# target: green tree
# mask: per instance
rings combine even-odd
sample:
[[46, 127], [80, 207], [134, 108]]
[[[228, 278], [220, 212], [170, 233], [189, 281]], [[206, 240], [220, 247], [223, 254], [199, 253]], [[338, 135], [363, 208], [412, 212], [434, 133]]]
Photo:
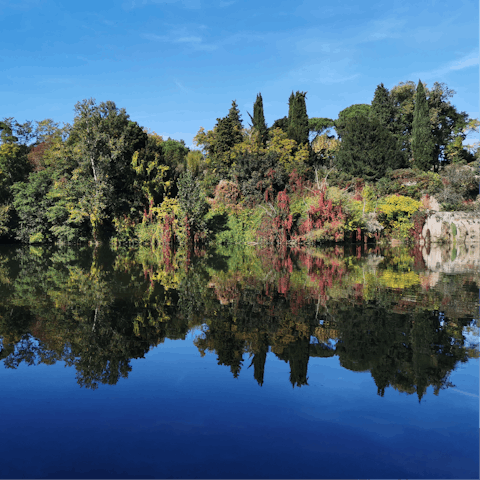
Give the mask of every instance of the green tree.
[[233, 160], [232, 155], [232, 148], [243, 141], [243, 127], [240, 113], [236, 102], [232, 100], [232, 105], [227, 116], [222, 118], [217, 118], [217, 122], [213, 130], [206, 133], [202, 127], [194, 139], [197, 145], [202, 146], [209, 158], [209, 163], [215, 174], [217, 180], [227, 177]]
[[253, 109], [253, 117], [249, 114], [252, 124], [253, 128], [255, 128], [258, 133], [258, 141], [265, 146], [268, 138], [268, 131], [264, 116], [263, 101], [261, 93], [259, 93], [254, 104]]
[[104, 222], [125, 213], [129, 213], [133, 194], [134, 174], [132, 163], [133, 153], [146, 147], [147, 135], [136, 122], [132, 122], [124, 109], [118, 109], [114, 102], [109, 101], [98, 104], [92, 98], [75, 104], [75, 120], [67, 144], [71, 149], [71, 158], [72, 176], [70, 181], [78, 181], [81, 190], [85, 189], [85, 194], [79, 201], [80, 214], [86, 215], [90, 219], [94, 240], [98, 237], [100, 227]]
[[353, 176], [363, 177], [368, 180], [377, 180], [383, 177], [389, 169], [396, 169], [403, 162], [403, 155], [398, 146], [396, 137], [384, 127], [377, 118], [372, 118], [362, 115], [357, 117], [353, 116], [346, 119], [343, 125], [342, 140], [336, 158], [337, 168], [338, 168]]
[[307, 92], [301, 92], [297, 91], [292, 99], [292, 95], [289, 100], [288, 132], [289, 138], [296, 141], [297, 145], [301, 146], [309, 143], [309, 123], [305, 101]]
[[285, 117], [275, 120], [271, 127], [269, 127], [268, 131], [270, 133], [277, 129], [281, 129], [283, 132], [287, 133], [288, 129], [288, 118], [286, 115]]
[[178, 200], [183, 218], [185, 222], [187, 241], [199, 241], [206, 235], [206, 223], [204, 217], [208, 211], [208, 205], [202, 192], [198, 181], [190, 170], [186, 170], [180, 178], [178, 184]]
[[380, 123], [388, 129], [393, 132], [393, 123], [395, 120], [395, 108], [393, 104], [393, 101], [389, 93], [389, 90], [382, 83], [377, 86], [375, 91], [373, 99], [371, 105], [370, 115], [374, 116], [379, 119]]
[[[428, 105], [430, 124], [435, 145], [435, 168], [456, 159], [464, 159], [468, 162], [472, 160], [467, 147], [462, 144], [471, 128], [473, 120], [464, 112], [459, 112], [450, 100], [456, 94], [443, 83], [434, 82], [432, 89], [423, 86]], [[391, 89], [390, 93], [395, 109], [394, 133], [402, 140], [402, 147], [408, 159], [413, 157], [411, 144], [413, 123], [416, 98], [416, 85], [413, 81], [402, 82]]]
[[38, 172], [32, 172], [26, 182], [17, 182], [12, 186], [13, 200], [13, 204], [17, 217], [15, 228], [15, 238], [24, 243], [46, 242], [51, 240], [50, 223], [47, 217], [47, 211], [52, 205], [52, 201], [47, 196], [52, 184], [51, 172], [47, 170], [43, 170]]
[[309, 130], [310, 134], [313, 134], [313, 138], [310, 139], [312, 144], [318, 136], [322, 135], [335, 126], [335, 121], [329, 118], [317, 117], [313, 117], [308, 119]]
[[350, 118], [370, 115], [371, 106], [367, 104], [355, 104], [346, 108], [339, 113], [338, 118], [335, 122], [335, 127], [338, 135], [341, 139], [344, 133], [345, 125], [346, 121]]
[[414, 166], [422, 170], [426, 171], [430, 170], [436, 161], [435, 154], [435, 143], [430, 121], [429, 108], [426, 97], [424, 87], [421, 81], [419, 80], [416, 93], [416, 97], [413, 120], [412, 127], [412, 138], [411, 142]]

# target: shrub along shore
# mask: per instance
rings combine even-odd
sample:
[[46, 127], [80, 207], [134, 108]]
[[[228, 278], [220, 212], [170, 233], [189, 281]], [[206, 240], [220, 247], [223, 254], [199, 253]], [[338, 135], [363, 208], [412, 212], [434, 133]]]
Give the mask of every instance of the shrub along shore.
[[254, 103], [249, 126], [245, 126], [235, 100], [225, 117], [218, 118], [212, 130], [200, 129], [194, 140], [198, 149], [189, 149], [182, 140], [165, 139], [134, 122], [125, 111], [109, 101], [98, 104], [92, 99], [76, 103], [74, 123], [61, 126], [50, 119], [22, 124], [10, 117], [0, 121], [0, 241], [30, 243], [69, 243], [110, 241], [115, 244], [146, 244], [170, 250], [175, 244], [236, 243], [291, 245], [314, 245], [327, 242], [400, 240], [408, 242], [418, 241], [428, 210], [460, 210], [480, 213], [479, 184], [479, 145], [463, 145], [469, 132], [478, 131], [480, 122], [457, 110], [450, 100], [455, 93], [444, 84], [436, 83], [430, 89], [420, 81], [401, 83], [389, 90], [381, 83], [375, 90], [371, 104], [355, 104], [339, 112], [337, 119], [307, 116], [306, 92], [292, 92], [288, 104], [288, 114], [268, 127], [265, 121], [262, 95], [258, 94]]

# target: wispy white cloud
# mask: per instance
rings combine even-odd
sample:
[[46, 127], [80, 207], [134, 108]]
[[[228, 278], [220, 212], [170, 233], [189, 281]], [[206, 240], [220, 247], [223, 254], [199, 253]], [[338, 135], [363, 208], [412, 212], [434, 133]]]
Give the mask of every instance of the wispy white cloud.
[[479, 398], [479, 396], [473, 393], [464, 391], [462, 390], [456, 389], [458, 388], [454, 388], [450, 390], [456, 392], [463, 394], [464, 395], [471, 396], [477, 398]]
[[176, 79], [174, 79], [174, 82], [175, 84], [182, 92], [187, 93], [192, 93], [192, 90], [186, 87]]
[[66, 77], [46, 77], [38, 82], [38, 84], [43, 85], [71, 85], [75, 83], [73, 79]]
[[202, 38], [198, 36], [184, 36], [186, 37], [181, 37], [174, 40], [177, 43], [200, 43], [202, 42]]
[[437, 79], [441, 77], [445, 76], [454, 71], [462, 70], [466, 68], [474, 67], [478, 67], [479, 63], [479, 50], [474, 50], [469, 53], [458, 59], [447, 63], [443, 65], [436, 69], [429, 71], [418, 72], [414, 72], [411, 76], [414, 78], [419, 77], [417, 78], [426, 79], [433, 78]]
[[450, 70], [459, 70], [470, 67], [477, 66], [479, 65], [479, 53], [478, 51], [474, 51], [467, 55], [462, 58], [462, 59], [452, 62], [450, 66]]
[[209, 43], [204, 42], [202, 36], [184, 34], [186, 33], [183, 30], [178, 32], [173, 32], [169, 35], [160, 35], [148, 33], [140, 35], [145, 39], [152, 41], [167, 43], [177, 44], [181, 44], [193, 50], [202, 51], [212, 51], [217, 49], [219, 47], [215, 44]]
[[360, 73], [353, 73], [348, 59], [342, 59], [344, 60], [335, 61], [325, 60], [321, 62], [313, 64], [307, 64], [291, 70], [288, 74], [288, 76], [298, 82], [306, 83], [310, 84], [314, 83], [319, 84], [334, 84], [347, 82], [359, 77]]
[[355, 43], [372, 42], [401, 37], [403, 28], [407, 20], [401, 20], [397, 18], [385, 18], [383, 19], [375, 20], [368, 23], [364, 31], [359, 35], [352, 39]]
[[201, 8], [201, 0], [126, 0], [123, 4], [123, 9], [129, 10], [149, 5], [179, 4], [184, 7], [190, 9], [197, 9]]

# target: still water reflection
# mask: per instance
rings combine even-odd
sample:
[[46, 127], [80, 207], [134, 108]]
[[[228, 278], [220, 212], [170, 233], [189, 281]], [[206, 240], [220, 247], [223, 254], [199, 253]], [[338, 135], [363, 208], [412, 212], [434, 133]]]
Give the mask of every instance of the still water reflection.
[[[143, 434], [129, 426], [129, 422], [155, 429], [155, 437], [184, 435], [177, 449], [192, 448], [191, 442], [218, 430], [211, 450], [186, 469], [184, 453], [156, 456], [130, 446], [130, 461], [118, 457], [119, 447], [79, 460], [85, 447], [77, 446], [78, 457], [72, 454], [67, 467], [38, 458], [34, 465], [11, 460], [1, 477], [111, 477], [116, 478], [177, 477], [288, 477], [344, 478], [351, 477], [477, 478], [478, 474], [478, 310], [480, 276], [478, 269], [466, 267], [456, 275], [426, 269], [424, 251], [401, 249], [387, 250], [337, 247], [318, 250], [285, 250], [222, 248], [212, 251], [180, 252], [138, 250], [22, 248], [4, 247], [0, 252], [0, 358], [5, 368], [0, 379], [6, 392], [1, 407], [18, 418], [2, 429], [30, 428], [18, 419], [20, 410], [33, 408], [22, 395], [42, 397], [53, 378], [58, 399], [38, 412], [41, 418], [50, 408], [63, 409], [67, 389], [69, 402], [100, 402], [113, 425], [102, 434], [110, 443], [115, 435], [128, 435], [137, 445]], [[170, 390], [172, 405], [164, 399], [163, 407], [149, 403], [160, 394], [150, 380], [162, 370], [162, 389]], [[290, 439], [290, 456], [282, 454], [277, 441], [285, 434], [286, 442], [293, 433], [308, 439], [308, 447]], [[242, 431], [225, 410], [224, 397], [249, 407], [233, 409], [247, 431]], [[104, 418], [90, 414], [83, 426], [91, 428], [80, 443], [91, 440]], [[142, 412], [117, 406], [120, 398], [127, 404], [141, 394], [145, 399]], [[3, 445], [13, 458], [20, 457], [20, 447], [14, 440]], [[66, 388], [69, 376], [91, 393]], [[420, 454], [413, 438], [420, 437], [430, 445]], [[70, 423], [76, 414], [63, 412], [59, 417]], [[207, 408], [207, 417], [185, 410]], [[294, 426], [282, 416], [301, 416]], [[22, 397], [23, 407], [16, 408], [12, 399]], [[394, 406], [388, 392], [396, 393], [399, 403]], [[367, 436], [371, 446], [364, 445], [359, 433]], [[262, 445], [251, 451], [243, 442]], [[210, 411], [210, 406], [221, 401], [222, 406]], [[69, 367], [60, 375], [57, 366]], [[213, 394], [204, 397], [206, 385]]]

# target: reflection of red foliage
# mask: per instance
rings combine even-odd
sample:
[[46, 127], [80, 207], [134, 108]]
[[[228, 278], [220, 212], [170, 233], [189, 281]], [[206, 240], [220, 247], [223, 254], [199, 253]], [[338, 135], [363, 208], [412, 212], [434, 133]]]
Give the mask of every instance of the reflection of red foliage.
[[290, 281], [290, 276], [287, 274], [281, 277], [280, 278], [278, 284], [278, 292], [286, 297], [288, 293]]
[[422, 251], [420, 246], [416, 245], [413, 249], [410, 250], [410, 254], [414, 259], [414, 269], [418, 270], [423, 271], [426, 269], [425, 263], [423, 257]]
[[363, 293], [364, 285], [359, 283], [357, 283], [353, 285], [355, 300], [358, 302], [362, 302], [363, 298]]
[[323, 258], [317, 258], [300, 252], [299, 257], [300, 262], [307, 267], [307, 273], [310, 279], [318, 285], [317, 294], [325, 301], [327, 297], [326, 290], [334, 285], [334, 279], [336, 283], [341, 284], [342, 282], [342, 277], [346, 274], [346, 269], [341, 266], [337, 261], [333, 259], [328, 263], [325, 262]]

